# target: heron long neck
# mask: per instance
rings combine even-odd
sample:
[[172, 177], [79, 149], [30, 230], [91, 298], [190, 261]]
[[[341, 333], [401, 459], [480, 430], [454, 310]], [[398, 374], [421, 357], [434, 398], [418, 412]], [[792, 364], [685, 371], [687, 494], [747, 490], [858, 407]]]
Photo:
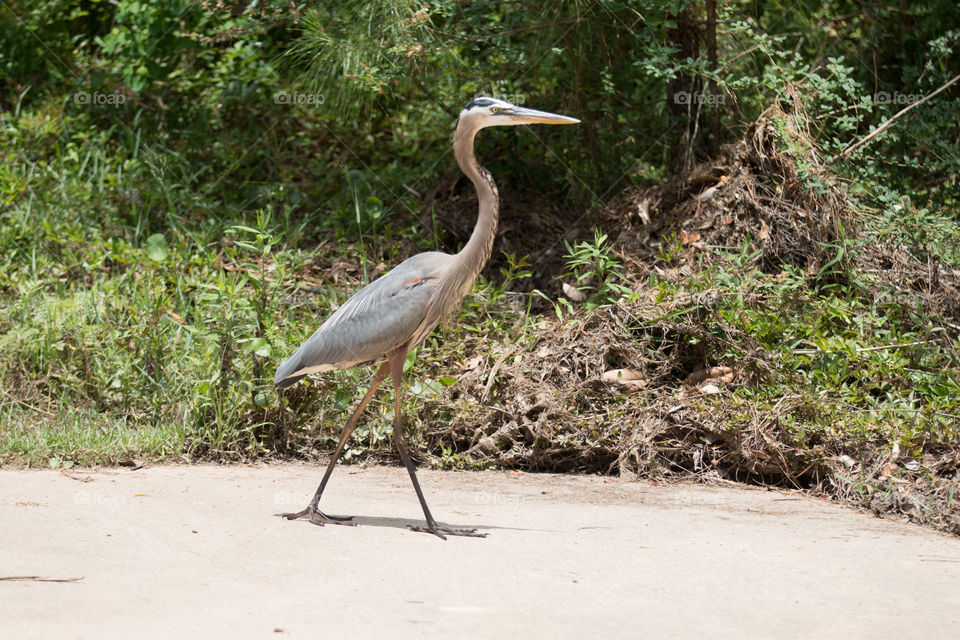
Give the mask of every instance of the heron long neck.
[[472, 284], [491, 254], [497, 228], [499, 208], [498, 193], [496, 185], [490, 173], [479, 165], [474, 154], [474, 140], [476, 129], [462, 132], [458, 130], [455, 135], [454, 150], [457, 161], [464, 174], [474, 183], [478, 196], [479, 210], [477, 223], [468, 242], [457, 256], [458, 270], [465, 278], [464, 285], [468, 280], [467, 289]]

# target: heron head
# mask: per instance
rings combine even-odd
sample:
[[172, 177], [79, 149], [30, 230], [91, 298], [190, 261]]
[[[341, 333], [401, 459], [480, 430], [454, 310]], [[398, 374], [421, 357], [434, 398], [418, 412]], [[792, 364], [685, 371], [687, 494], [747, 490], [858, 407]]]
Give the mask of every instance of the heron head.
[[487, 97], [478, 97], [467, 105], [460, 113], [458, 124], [458, 129], [462, 127], [475, 131], [484, 127], [538, 124], [575, 124], [581, 122], [578, 119], [562, 115], [537, 110], [515, 105], [499, 99]]

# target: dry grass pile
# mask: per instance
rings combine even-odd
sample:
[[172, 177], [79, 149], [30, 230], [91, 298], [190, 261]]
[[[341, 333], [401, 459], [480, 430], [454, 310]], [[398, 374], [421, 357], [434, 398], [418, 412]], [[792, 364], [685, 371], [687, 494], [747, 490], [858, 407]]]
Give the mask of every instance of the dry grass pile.
[[[842, 231], [838, 225], [850, 225], [849, 202], [843, 191], [832, 186], [835, 181], [828, 168], [820, 161], [808, 137], [795, 127], [783, 126], [784, 122], [794, 122], [778, 107], [772, 107], [753, 124], [739, 143], [725, 148], [717, 160], [694, 167], [689, 173], [676, 175], [664, 184], [629, 190], [611, 203], [604, 211], [601, 220], [605, 227], [618, 229], [617, 244], [635, 266], [648, 271], [672, 244], [685, 250], [678, 257], [681, 265], [686, 259], [702, 268], [709, 265], [714, 247], [740, 247], [746, 240], [753, 251], [759, 251], [757, 266], [765, 272], [776, 273], [786, 264], [812, 270], [819, 267], [824, 256], [823, 245], [835, 242]], [[784, 150], [786, 140], [794, 148], [793, 154]], [[798, 166], [804, 166], [804, 176], [800, 175]], [[798, 154], [802, 154], [804, 162], [798, 162]]]

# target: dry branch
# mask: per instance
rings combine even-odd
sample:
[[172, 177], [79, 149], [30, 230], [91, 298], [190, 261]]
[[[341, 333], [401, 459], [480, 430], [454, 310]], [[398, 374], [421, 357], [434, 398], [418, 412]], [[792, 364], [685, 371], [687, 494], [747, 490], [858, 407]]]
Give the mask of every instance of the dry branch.
[[908, 112], [926, 102], [945, 90], [960, 79], [960, 75], [957, 75], [939, 88], [921, 99], [907, 106], [892, 116], [871, 133], [859, 141], [850, 144], [842, 151], [834, 157], [830, 159], [828, 163], [832, 163], [840, 158], [846, 158], [856, 149], [865, 144], [893, 125], [899, 118]]

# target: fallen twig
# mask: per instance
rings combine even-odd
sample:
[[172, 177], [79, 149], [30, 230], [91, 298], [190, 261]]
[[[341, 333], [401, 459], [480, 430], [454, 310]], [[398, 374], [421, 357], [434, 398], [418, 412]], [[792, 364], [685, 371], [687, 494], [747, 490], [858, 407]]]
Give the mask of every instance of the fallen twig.
[[27, 403], [11, 395], [4, 389], [0, 389], [0, 393], [2, 393], [12, 401], [20, 405], [25, 408], [42, 413], [48, 416], [53, 417], [55, 414], [51, 412]]
[[[856, 350], [856, 353], [861, 353], [885, 350], [927, 344], [933, 342], [933, 340], [923, 340], [897, 344], [892, 344], [861, 348], [859, 346]], [[821, 353], [828, 353], [828, 351], [823, 349], [818, 348], [816, 349], [800, 349], [792, 351], [796, 355], [811, 355]]]
[[515, 352], [515, 349], [509, 349], [499, 358], [492, 368], [489, 375], [484, 389], [481, 395], [480, 402], [485, 403], [493, 384], [496, 375], [499, 369], [506, 359]]
[[0, 576], [0, 581], [24, 581], [47, 582], [61, 582], [65, 583], [70, 582], [77, 582], [82, 581], [85, 577], [67, 578], [53, 578], [37, 576]]

